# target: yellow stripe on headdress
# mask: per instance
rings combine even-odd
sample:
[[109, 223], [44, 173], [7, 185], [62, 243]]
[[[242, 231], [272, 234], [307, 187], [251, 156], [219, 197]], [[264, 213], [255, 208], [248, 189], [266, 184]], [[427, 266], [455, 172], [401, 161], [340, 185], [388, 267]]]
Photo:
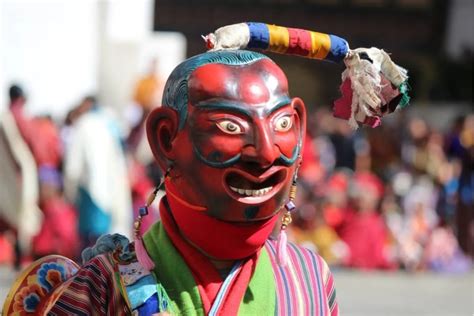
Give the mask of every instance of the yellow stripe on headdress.
[[268, 50], [279, 53], [284, 53], [287, 51], [289, 44], [289, 36], [288, 29], [285, 27], [278, 26], [274, 25], [269, 25], [267, 24], [269, 30], [269, 34], [270, 36]]
[[312, 48], [307, 57], [312, 58], [321, 59], [325, 59], [327, 55], [331, 48], [331, 41], [329, 35], [327, 34], [316, 32], [311, 32], [313, 31], [310, 32], [311, 38]]

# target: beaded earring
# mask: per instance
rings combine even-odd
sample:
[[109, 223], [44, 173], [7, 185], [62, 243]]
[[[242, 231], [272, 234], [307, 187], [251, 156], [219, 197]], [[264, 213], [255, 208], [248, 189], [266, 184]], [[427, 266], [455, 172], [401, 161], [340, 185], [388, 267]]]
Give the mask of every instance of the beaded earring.
[[289, 200], [284, 206], [286, 211], [283, 215], [282, 220], [280, 231], [277, 243], [277, 256], [279, 263], [282, 267], [286, 266], [288, 262], [287, 243], [287, 235], [286, 231], [288, 226], [292, 221], [291, 213], [297, 208], [294, 202], [296, 195], [297, 187], [296, 174], [290, 189]]
[[296, 168], [292, 183], [289, 194], [289, 200], [284, 206], [286, 211], [283, 215], [280, 230], [279, 236], [277, 242], [277, 257], [279, 265], [283, 267], [287, 265], [288, 261], [287, 243], [287, 233], [286, 231], [289, 225], [292, 221], [291, 213], [296, 209], [295, 201], [297, 190], [297, 183], [298, 171], [301, 164], [301, 156], [299, 159], [299, 164]]

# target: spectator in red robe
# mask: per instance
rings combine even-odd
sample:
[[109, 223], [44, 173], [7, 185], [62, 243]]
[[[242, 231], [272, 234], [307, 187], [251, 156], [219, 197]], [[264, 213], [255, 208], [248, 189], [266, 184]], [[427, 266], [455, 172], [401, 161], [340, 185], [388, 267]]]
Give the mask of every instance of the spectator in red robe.
[[349, 249], [349, 254], [345, 264], [350, 267], [366, 269], [383, 269], [395, 267], [387, 258], [386, 243], [388, 239], [388, 233], [382, 218], [378, 212], [378, 206], [383, 193], [383, 183], [374, 175], [367, 172], [355, 174], [353, 179], [354, 191], [354, 209], [349, 210], [340, 232], [340, 236], [347, 245]]
[[39, 169], [40, 191], [40, 207], [43, 213], [43, 220], [40, 231], [33, 239], [33, 255], [38, 258], [50, 254], [59, 254], [67, 257], [76, 259], [78, 257], [80, 244], [77, 228], [77, 216], [76, 211], [71, 204], [66, 202], [61, 191], [61, 176], [55, 168], [42, 167]]
[[349, 174], [344, 171], [338, 171], [329, 178], [325, 187], [324, 198], [323, 213], [325, 222], [336, 231], [340, 229], [346, 215], [348, 206], [348, 200]]

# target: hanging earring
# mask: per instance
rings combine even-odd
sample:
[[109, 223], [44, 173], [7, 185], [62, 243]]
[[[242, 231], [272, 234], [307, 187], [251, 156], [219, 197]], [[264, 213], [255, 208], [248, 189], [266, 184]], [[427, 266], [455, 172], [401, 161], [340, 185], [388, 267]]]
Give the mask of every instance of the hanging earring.
[[297, 175], [299, 167], [296, 170], [290, 190], [289, 196], [289, 200], [284, 206], [286, 211], [283, 215], [282, 220], [279, 236], [277, 242], [277, 257], [279, 265], [283, 267], [287, 265], [288, 261], [287, 243], [287, 231], [286, 233], [287, 228], [292, 221], [291, 213], [296, 209], [296, 205], [295, 205], [294, 201], [296, 197], [297, 187]]
[[139, 213], [137, 217], [134, 222], [134, 242], [135, 252], [137, 259], [142, 266], [149, 271], [153, 270], [155, 266], [153, 260], [149, 256], [144, 246], [142, 237], [140, 231], [143, 217], [145, 217], [149, 212], [148, 208], [152, 204], [155, 199], [158, 192], [164, 185], [165, 179], [168, 175], [171, 168], [170, 166], [161, 180], [159, 184], [148, 197], [145, 205], [139, 208]]
[[277, 243], [277, 256], [279, 264], [283, 267], [287, 265], [288, 260], [287, 245], [287, 235], [286, 231], [288, 226], [292, 221], [291, 212], [295, 210], [296, 207], [294, 201], [296, 194], [297, 185], [296, 184], [296, 179], [294, 179], [290, 191], [290, 196], [289, 200], [285, 205], [286, 211], [283, 216], [279, 235]]

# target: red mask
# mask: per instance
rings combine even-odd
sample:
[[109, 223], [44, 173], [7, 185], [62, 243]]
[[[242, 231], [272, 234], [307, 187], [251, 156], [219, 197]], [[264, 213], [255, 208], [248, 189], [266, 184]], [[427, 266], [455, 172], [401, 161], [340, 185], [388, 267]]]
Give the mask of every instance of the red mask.
[[[168, 118], [166, 123], [161, 123], [161, 129], [167, 132], [160, 132], [160, 124], [148, 126], [149, 139], [158, 161], [164, 154], [168, 159], [168, 164], [172, 164], [170, 178], [179, 198], [196, 207], [204, 209], [208, 215], [219, 220], [241, 224], [251, 221], [260, 221], [275, 216], [288, 199], [289, 192], [296, 168], [300, 162], [300, 155], [305, 127], [305, 112], [303, 103], [299, 98], [289, 99], [287, 80], [281, 69], [269, 59], [262, 59], [252, 63], [238, 66], [219, 64], [208, 64], [199, 67], [191, 73], [188, 82], [188, 103], [186, 123], [181, 130], [177, 130], [177, 117], [167, 110], [159, 109], [151, 115], [151, 121], [158, 120], [160, 115]], [[159, 141], [154, 144], [153, 137]]]

